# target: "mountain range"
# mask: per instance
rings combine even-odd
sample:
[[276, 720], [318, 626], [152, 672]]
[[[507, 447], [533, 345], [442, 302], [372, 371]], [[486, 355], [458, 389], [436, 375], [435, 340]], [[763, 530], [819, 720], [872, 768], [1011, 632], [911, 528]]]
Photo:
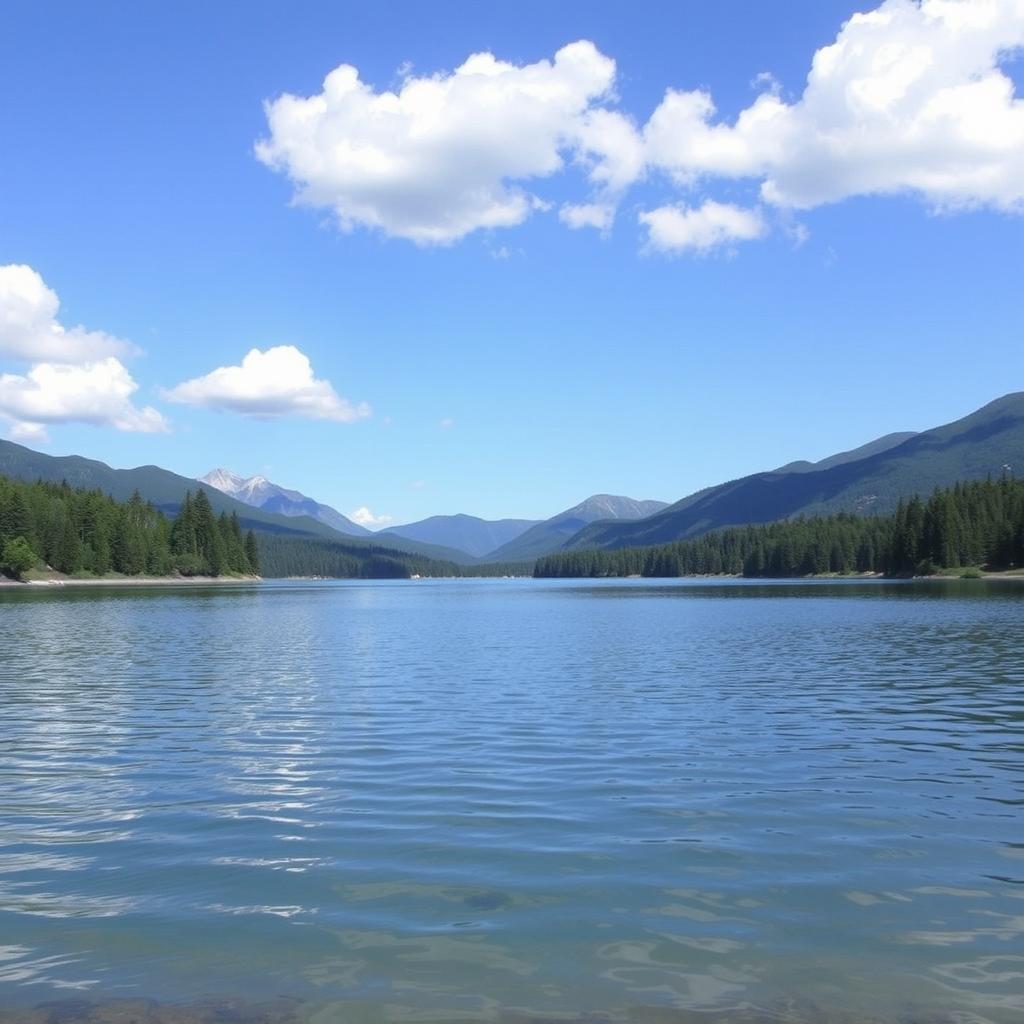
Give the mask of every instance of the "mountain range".
[[451, 553], [456, 551], [466, 558], [505, 562], [527, 561], [556, 550], [583, 526], [601, 519], [640, 519], [668, 506], [662, 501], [638, 501], [632, 498], [602, 494], [592, 496], [579, 504], [546, 520], [501, 519], [489, 520], [464, 514], [440, 515], [373, 533], [353, 522], [333, 508], [294, 490], [287, 489], [260, 476], [245, 477], [219, 467], [198, 478], [204, 483], [252, 507], [286, 516], [308, 516], [346, 535], [376, 537], [379, 543], [392, 543], [400, 548], [408, 542], [447, 549], [444, 558], [461, 561]]
[[79, 456], [53, 457], [8, 441], [0, 441], [0, 474], [22, 480], [66, 481], [73, 486], [99, 489], [119, 500], [127, 500], [135, 490], [167, 514], [175, 515], [185, 492], [205, 485], [215, 512], [236, 513], [243, 527], [284, 538], [346, 544], [354, 548], [395, 551], [466, 565], [482, 562], [523, 563], [557, 551], [651, 545], [696, 536], [722, 527], [841, 512], [876, 514], [892, 512], [900, 498], [931, 493], [935, 488], [1009, 472], [1024, 476], [1024, 392], [1003, 396], [962, 419], [922, 432], [888, 434], [860, 447], [814, 462], [800, 461], [703, 489], [672, 504], [599, 494], [544, 521], [514, 519], [486, 520], [467, 515], [436, 516], [373, 534], [329, 506], [260, 477], [243, 478], [225, 469], [211, 471], [200, 482], [151, 465], [122, 470]]

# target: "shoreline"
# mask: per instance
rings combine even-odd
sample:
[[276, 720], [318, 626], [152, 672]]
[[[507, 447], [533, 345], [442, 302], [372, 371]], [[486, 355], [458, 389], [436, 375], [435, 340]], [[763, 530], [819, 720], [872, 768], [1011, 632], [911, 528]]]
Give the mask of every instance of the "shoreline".
[[164, 577], [146, 576], [110, 576], [91, 578], [78, 578], [54, 576], [19, 581], [0, 577], [0, 588], [46, 587], [110, 587], [215, 585], [265, 582], [262, 577], [244, 576], [197, 576], [193, 577], [171, 576]]

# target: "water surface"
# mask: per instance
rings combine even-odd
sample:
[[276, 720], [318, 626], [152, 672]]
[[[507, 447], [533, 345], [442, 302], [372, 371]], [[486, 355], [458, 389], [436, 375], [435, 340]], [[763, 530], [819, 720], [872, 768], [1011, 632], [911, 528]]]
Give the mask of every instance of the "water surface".
[[927, 1020], [1009, 1024], [1024, 1013], [1024, 586], [1014, 582], [798, 583], [495, 580], [332, 583], [119, 590], [16, 588], [0, 595], [0, 1020], [522, 1021]]

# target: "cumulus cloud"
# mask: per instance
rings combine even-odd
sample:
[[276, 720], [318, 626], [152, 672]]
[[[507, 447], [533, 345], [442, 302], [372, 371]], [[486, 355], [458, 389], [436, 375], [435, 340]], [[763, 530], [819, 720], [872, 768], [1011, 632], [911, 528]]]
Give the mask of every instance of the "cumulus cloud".
[[367, 507], [363, 506], [348, 514], [348, 518], [357, 524], [371, 530], [384, 528], [393, 522], [393, 517], [385, 514], [380, 515], [376, 515]]
[[717, 119], [713, 99], [707, 92], [669, 90], [643, 130], [648, 161], [685, 187], [715, 177], [757, 179], [763, 200], [781, 207], [808, 208], [854, 196], [908, 192], [920, 196], [935, 209], [950, 210], [987, 206], [1018, 213], [1024, 206], [1024, 102], [1014, 95], [1014, 83], [999, 64], [1008, 53], [1024, 46], [1024, 0], [887, 0], [873, 11], [852, 16], [832, 43], [815, 53], [802, 97], [792, 105], [783, 102], [774, 83], [730, 124]]
[[76, 422], [111, 427], [124, 431], [161, 432], [168, 430], [167, 420], [154, 408], [134, 406], [131, 398], [139, 387], [116, 355], [135, 352], [133, 345], [104, 332], [79, 326], [67, 327], [58, 320], [59, 298], [34, 268], [20, 264], [0, 265], [0, 354], [32, 364], [24, 373], [0, 373], [0, 417], [7, 425], [9, 435], [19, 440], [45, 441], [47, 425], [64, 422]]
[[615, 206], [608, 203], [588, 203], [586, 204], [564, 204], [559, 212], [559, 219], [572, 229], [590, 227], [606, 232], [612, 225], [615, 214]]
[[83, 363], [135, 351], [129, 343], [101, 331], [89, 330], [81, 326], [66, 327], [57, 320], [59, 301], [57, 294], [47, 286], [41, 275], [30, 266], [17, 264], [0, 266], [0, 354], [31, 362]]
[[61, 422], [77, 422], [110, 427], [123, 431], [166, 432], [169, 426], [163, 416], [153, 407], [139, 408], [132, 403], [131, 397], [138, 387], [125, 367], [114, 356], [96, 362], [80, 365], [41, 363], [34, 366], [24, 375], [0, 373], [0, 415], [12, 424], [11, 434], [21, 439], [45, 439], [45, 425]]
[[736, 205], [707, 200], [700, 207], [691, 208], [681, 205], [669, 205], [640, 213], [639, 220], [648, 230], [648, 247], [658, 251], [676, 253], [690, 250], [703, 254], [731, 243], [759, 238], [766, 232], [766, 226], [758, 211], [745, 209]]
[[173, 401], [239, 413], [258, 418], [294, 416], [343, 422], [350, 422], [370, 416], [371, 410], [366, 403], [353, 404], [337, 394], [329, 381], [317, 379], [307, 356], [293, 345], [271, 347], [265, 351], [254, 348], [247, 353], [240, 365], [220, 367], [203, 376], [183, 382], [166, 392], [166, 397]]
[[626, 116], [599, 105], [612, 97], [616, 63], [582, 40], [561, 48], [552, 59], [521, 66], [499, 60], [490, 53], [475, 53], [451, 73], [405, 78], [399, 90], [378, 92], [360, 80], [357, 68], [342, 64], [325, 78], [321, 92], [307, 98], [286, 94], [266, 104], [269, 135], [256, 146], [258, 159], [292, 179], [298, 202], [332, 210], [343, 230], [366, 226], [422, 244], [448, 244], [477, 229], [520, 225], [540, 202], [523, 183], [550, 176], [563, 169], [566, 155], [587, 165], [587, 175], [597, 189], [620, 189], [634, 179], [644, 161], [639, 137]]

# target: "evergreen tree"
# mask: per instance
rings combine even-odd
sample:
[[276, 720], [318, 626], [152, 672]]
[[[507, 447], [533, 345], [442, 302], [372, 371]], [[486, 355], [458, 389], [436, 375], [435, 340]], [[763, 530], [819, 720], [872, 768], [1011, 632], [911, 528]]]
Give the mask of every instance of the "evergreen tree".
[[249, 572], [256, 575], [260, 574], [260, 557], [258, 545], [254, 532], [251, 529], [246, 532], [244, 545], [247, 567]]

